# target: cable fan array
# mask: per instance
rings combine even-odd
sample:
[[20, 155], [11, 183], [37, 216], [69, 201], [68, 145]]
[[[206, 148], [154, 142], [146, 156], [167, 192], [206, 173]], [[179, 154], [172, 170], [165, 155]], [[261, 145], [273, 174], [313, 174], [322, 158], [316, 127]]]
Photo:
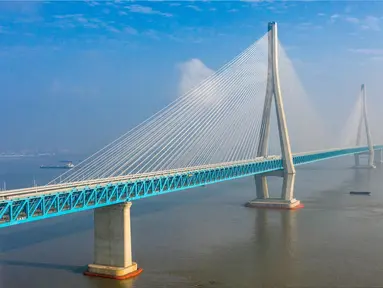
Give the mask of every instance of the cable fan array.
[[[85, 160], [72, 169], [62, 174], [47, 184], [66, 183], [173, 170], [255, 159], [258, 150], [267, 82], [268, 54], [268, 33], [249, 47], [248, 48], [192, 89], [143, 122]], [[308, 152], [333, 148], [356, 147], [357, 127], [364, 124], [362, 118], [362, 97], [359, 98], [343, 132], [336, 134], [342, 137], [340, 143], [328, 134], [330, 129], [325, 129], [324, 123], [314, 108], [293, 66], [282, 45], [278, 41], [278, 54], [281, 91], [286, 113], [287, 124], [293, 152]], [[280, 144], [275, 106], [275, 101], [273, 98], [271, 113], [268, 155], [280, 155]], [[359, 145], [366, 145], [365, 133], [362, 133], [362, 140]]]
[[266, 91], [268, 51], [267, 34], [260, 39], [189, 92], [181, 96], [160, 111], [88, 158], [72, 169], [61, 175], [49, 183], [64, 183], [145, 173], [149, 172], [160, 171], [251, 159], [255, 158], [258, 145], [262, 116], [263, 105]]

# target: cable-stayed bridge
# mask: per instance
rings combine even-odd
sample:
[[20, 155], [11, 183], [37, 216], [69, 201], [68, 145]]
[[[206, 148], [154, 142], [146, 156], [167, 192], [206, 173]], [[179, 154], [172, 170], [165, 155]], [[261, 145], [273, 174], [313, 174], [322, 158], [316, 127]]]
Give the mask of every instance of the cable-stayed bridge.
[[[353, 110], [344, 125], [329, 131], [305, 92], [291, 62], [278, 39], [276, 23], [270, 23], [268, 33], [187, 93], [181, 96], [151, 117], [71, 169], [54, 179], [46, 185], [5, 191], [0, 196], [0, 228], [87, 210], [94, 209], [95, 233], [95, 261], [89, 267], [89, 274], [121, 279], [137, 274], [137, 264], [132, 262], [130, 236], [130, 201], [152, 196], [249, 176], [255, 176], [256, 198], [249, 202], [247, 206], [294, 209], [302, 205], [293, 197], [295, 174], [295, 166], [347, 155], [355, 155], [355, 166], [360, 167], [359, 156], [365, 154], [369, 157], [365, 167], [374, 168], [374, 161], [381, 161], [383, 145], [374, 145], [368, 121], [365, 85], [362, 86]], [[284, 177], [281, 197], [270, 198], [267, 185], [267, 176]]]

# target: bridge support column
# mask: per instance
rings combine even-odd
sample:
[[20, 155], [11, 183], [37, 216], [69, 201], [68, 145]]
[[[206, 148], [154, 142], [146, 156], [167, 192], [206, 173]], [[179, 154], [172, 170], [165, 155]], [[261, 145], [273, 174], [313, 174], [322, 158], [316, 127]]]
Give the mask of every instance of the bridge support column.
[[137, 263], [132, 261], [131, 242], [130, 212], [131, 202], [113, 205], [100, 208], [94, 210], [94, 263], [88, 265], [88, 270], [84, 273], [89, 276], [96, 276], [121, 280], [134, 277], [143, 271], [137, 268]]
[[[362, 108], [361, 106], [362, 111], [361, 116], [359, 122], [357, 134], [356, 146], [361, 146], [361, 139], [363, 127], [363, 121], [364, 123], [364, 128], [366, 135], [367, 140], [367, 144], [369, 148], [369, 151], [365, 154], [368, 154], [368, 167], [373, 168], [375, 168], [374, 164], [375, 160], [373, 144], [373, 142], [370, 131], [367, 112], [366, 93], [366, 89], [364, 84], [362, 84], [361, 86]], [[359, 158], [363, 153], [361, 154], [355, 154], [355, 166], [356, 168], [361, 167]]]
[[[257, 176], [260, 178], [264, 179], [265, 186], [256, 185], [257, 193], [257, 198], [251, 201], [246, 204], [247, 207], [264, 208], [287, 209], [295, 209], [304, 207], [299, 200], [295, 199], [293, 196], [295, 180], [295, 174], [290, 174], [282, 172], [278, 173], [273, 173]], [[271, 176], [283, 177], [283, 181], [281, 197], [274, 198], [268, 196], [267, 179], [266, 175]], [[262, 195], [263, 197], [259, 197]]]
[[360, 155], [358, 154], [354, 154], [355, 165], [355, 169], [356, 168], [360, 167], [360, 158], [359, 160]]
[[[272, 103], [274, 98], [275, 104], [277, 119], [283, 166], [283, 171], [268, 173], [255, 176], [257, 198], [247, 203], [247, 206], [253, 207], [272, 208], [278, 208], [291, 209], [303, 207], [298, 200], [294, 199], [293, 196], [295, 177], [295, 169], [293, 161], [289, 137], [279, 81], [278, 62], [278, 45], [277, 24], [273, 22], [268, 24], [268, 73], [266, 95], [264, 105], [262, 122], [261, 124], [260, 139], [257, 154], [258, 157], [267, 157], [268, 153], [268, 143], [270, 128], [270, 122]], [[270, 198], [268, 193], [267, 176], [274, 176], [283, 177], [283, 181], [282, 194], [280, 198]]]
[[383, 150], [376, 150], [374, 154], [374, 162], [378, 164], [383, 163]]
[[260, 176], [255, 176], [255, 180], [256, 188], [257, 199], [268, 199], [269, 197], [267, 179], [267, 177], [263, 175], [258, 175]]

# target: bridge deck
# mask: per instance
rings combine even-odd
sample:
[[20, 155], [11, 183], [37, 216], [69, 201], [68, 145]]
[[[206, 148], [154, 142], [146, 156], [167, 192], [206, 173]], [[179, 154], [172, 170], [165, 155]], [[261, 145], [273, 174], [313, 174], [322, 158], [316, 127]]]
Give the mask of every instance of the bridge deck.
[[[20, 189], [9, 190], [1, 194], [0, 201], [0, 227], [9, 226], [43, 219], [120, 203], [195, 187], [224, 181], [283, 169], [283, 165], [280, 156], [272, 156], [265, 158], [258, 158], [250, 160], [225, 163], [149, 173], [68, 183], [50, 185]], [[295, 165], [300, 165], [346, 155], [361, 153], [368, 151], [368, 146], [358, 147], [294, 154], [293, 159]], [[383, 149], [383, 146], [374, 146], [375, 150]]]

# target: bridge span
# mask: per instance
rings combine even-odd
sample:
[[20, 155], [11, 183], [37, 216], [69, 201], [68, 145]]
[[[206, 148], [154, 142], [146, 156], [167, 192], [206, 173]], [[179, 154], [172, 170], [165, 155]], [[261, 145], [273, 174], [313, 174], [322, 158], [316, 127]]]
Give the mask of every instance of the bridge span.
[[[130, 209], [132, 201], [219, 182], [250, 176], [255, 177], [256, 197], [247, 203], [249, 207], [294, 209], [302, 207], [300, 201], [294, 198], [295, 167], [302, 165], [348, 155], [355, 155], [355, 168], [361, 168], [360, 155], [367, 155], [368, 161], [364, 167], [374, 168], [374, 162], [382, 162], [383, 145], [374, 145], [368, 122], [365, 85], [362, 84], [351, 128], [351, 136], [357, 138], [349, 143], [311, 149], [298, 153], [292, 151], [282, 95], [285, 90], [280, 86], [279, 64], [283, 58], [279, 53], [281, 46], [278, 39], [276, 22], [271, 22], [264, 37], [220, 69], [197, 87], [171, 104], [116, 140], [46, 185], [5, 191], [0, 194], [0, 228], [31, 222], [87, 210], [94, 210], [94, 263], [89, 264], [86, 275], [120, 279], [126, 279], [137, 275], [142, 271], [132, 259], [131, 246]], [[268, 176], [283, 177], [281, 197], [273, 198], [269, 196], [267, 181]], [[253, 73], [260, 56], [267, 56], [267, 71], [257, 70], [258, 76]], [[277, 153], [270, 153], [271, 132], [277, 132]], [[276, 114], [274, 131], [272, 115], [273, 101]], [[266, 38], [267, 50], [259, 48]], [[313, 144], [319, 143], [323, 139], [319, 137]]]
[[[6, 191], [0, 195], [0, 227], [9, 226], [58, 216], [126, 202], [186, 189], [249, 176], [279, 171], [283, 171], [283, 162], [280, 156], [267, 156], [245, 161], [222, 163], [187, 168], [176, 170], [171, 170], [101, 179], [68, 183], [56, 184], [11, 190]], [[369, 147], [365, 146], [329, 150], [295, 154], [293, 158], [294, 165], [297, 166], [342, 156], [360, 154], [368, 152]], [[383, 150], [383, 145], [374, 146], [374, 150]]]

